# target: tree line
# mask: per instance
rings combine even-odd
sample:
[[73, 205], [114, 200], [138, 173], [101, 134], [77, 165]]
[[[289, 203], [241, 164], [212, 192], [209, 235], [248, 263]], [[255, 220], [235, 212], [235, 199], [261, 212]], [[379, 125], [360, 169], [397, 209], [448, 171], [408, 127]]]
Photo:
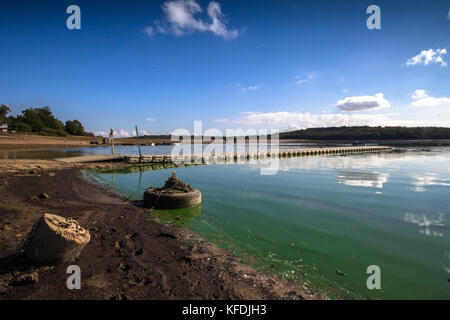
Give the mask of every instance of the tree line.
[[342, 127], [312, 128], [301, 130], [297, 130], [288, 132], [280, 133], [280, 139], [294, 139], [317, 140], [409, 140], [432, 139], [450, 139], [450, 128], [440, 127], [401, 127], [399, 126], [383, 127], [355, 126], [349, 127], [344, 126]]
[[81, 122], [77, 120], [69, 120], [64, 123], [55, 117], [48, 106], [36, 108], [28, 108], [24, 110], [16, 116], [8, 115], [11, 111], [9, 107], [3, 104], [0, 107], [0, 124], [7, 124], [9, 129], [18, 132], [26, 132], [62, 136], [74, 135], [79, 136], [94, 136], [94, 133], [86, 132]]

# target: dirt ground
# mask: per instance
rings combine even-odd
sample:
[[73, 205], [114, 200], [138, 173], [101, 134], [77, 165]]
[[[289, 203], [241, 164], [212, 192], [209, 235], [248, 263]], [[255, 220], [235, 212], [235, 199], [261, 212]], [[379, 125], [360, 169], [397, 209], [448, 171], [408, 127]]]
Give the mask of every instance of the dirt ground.
[[[0, 150], [5, 149], [22, 149], [26, 150], [33, 149], [44, 149], [50, 147], [54, 148], [57, 147], [74, 147], [78, 146], [83, 147], [92, 146], [91, 142], [95, 142], [102, 145], [102, 138], [98, 137], [89, 137], [71, 136], [65, 137], [47, 136], [43, 136], [35, 134], [0, 134]], [[114, 140], [115, 145], [137, 145], [137, 137], [125, 138], [120, 138], [116, 137]], [[146, 138], [141, 138], [140, 143], [143, 145], [147, 145], [151, 143], [164, 144], [169, 144], [171, 143], [170, 139]]]
[[[68, 166], [52, 161], [0, 161], [0, 299], [293, 299], [318, 299], [322, 297], [310, 294], [303, 287], [275, 276], [266, 275], [238, 263], [233, 255], [203, 240], [188, 230], [168, 224], [163, 224], [153, 219], [147, 209], [142, 208], [88, 180], [81, 174], [82, 168], [78, 166]], [[29, 265], [22, 255], [21, 249], [33, 225], [45, 212], [75, 219], [91, 233], [91, 240], [74, 263], [81, 268], [81, 290], [69, 290], [65, 284], [69, 276], [66, 272], [68, 265], [46, 266], [37, 267]], [[39, 198], [40, 193], [46, 193], [48, 198]]]

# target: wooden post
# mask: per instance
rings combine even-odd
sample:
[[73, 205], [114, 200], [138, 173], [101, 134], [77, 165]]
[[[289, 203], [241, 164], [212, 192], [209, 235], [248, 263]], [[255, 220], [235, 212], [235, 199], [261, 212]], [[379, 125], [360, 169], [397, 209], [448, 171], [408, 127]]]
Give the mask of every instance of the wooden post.
[[113, 137], [114, 132], [112, 128], [110, 130], [109, 140], [110, 138], [111, 146], [111, 151], [113, 155], [114, 153], [114, 135]]
[[138, 130], [137, 124], [135, 127], [136, 129], [137, 141], [139, 152], [139, 164], [142, 164], [142, 156], [140, 144], [140, 140]]
[[142, 173], [142, 168], [139, 168], [139, 177], [138, 188], [138, 192], [141, 193], [141, 189]]

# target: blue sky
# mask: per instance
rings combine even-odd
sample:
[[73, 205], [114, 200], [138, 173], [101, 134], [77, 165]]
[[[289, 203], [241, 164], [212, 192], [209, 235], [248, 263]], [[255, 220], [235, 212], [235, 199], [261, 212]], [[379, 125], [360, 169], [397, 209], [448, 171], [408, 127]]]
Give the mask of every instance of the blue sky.
[[[450, 126], [450, 79], [448, 62], [450, 46], [450, 1], [311, 1], [222, 0], [214, 1], [187, 0], [163, 1], [1, 1], [0, 6], [0, 103], [9, 105], [17, 113], [25, 108], [48, 105], [61, 120], [78, 119], [91, 131], [98, 133], [113, 128], [124, 136], [129, 135], [136, 123], [146, 134], [167, 133], [179, 127], [192, 131], [194, 120], [203, 120], [203, 128], [268, 128], [287, 129], [341, 125], [427, 125]], [[66, 26], [67, 6], [77, 4], [81, 10], [81, 30], [69, 30]], [[381, 30], [369, 30], [366, 26], [367, 6], [377, 4], [381, 11]]]

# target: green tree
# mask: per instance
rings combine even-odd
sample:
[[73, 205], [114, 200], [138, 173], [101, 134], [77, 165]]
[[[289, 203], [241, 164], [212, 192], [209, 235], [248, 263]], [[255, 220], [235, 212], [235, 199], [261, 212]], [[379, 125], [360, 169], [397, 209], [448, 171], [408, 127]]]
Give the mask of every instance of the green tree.
[[86, 133], [82, 124], [77, 120], [69, 121], [71, 120], [65, 122], [65, 131], [71, 135], [77, 135], [81, 136], [86, 135]]
[[11, 109], [7, 106], [3, 104], [0, 107], [0, 124], [6, 123], [8, 122], [7, 119], [6, 115], [10, 112], [11, 112]]
[[28, 108], [28, 109], [22, 111], [24, 123], [28, 124], [31, 128], [33, 132], [41, 132], [45, 127], [45, 125], [41, 118], [40, 118], [38, 113], [36, 109], [32, 108]]
[[28, 108], [24, 110], [20, 114], [15, 117], [11, 115], [7, 118], [7, 114], [12, 110], [7, 106], [3, 104], [0, 107], [0, 124], [7, 123], [10, 128], [19, 131], [37, 132], [61, 136], [65, 136], [68, 134], [86, 136], [93, 136], [93, 134], [89, 132], [85, 132], [83, 125], [78, 120], [68, 121], [65, 124], [56, 118], [48, 106], [37, 108]]
[[44, 126], [44, 128], [48, 128], [58, 130], [64, 130], [64, 124], [59, 120], [54, 117], [49, 107], [47, 106], [46, 106], [42, 108], [36, 108], [35, 110], [39, 118], [42, 122]]

